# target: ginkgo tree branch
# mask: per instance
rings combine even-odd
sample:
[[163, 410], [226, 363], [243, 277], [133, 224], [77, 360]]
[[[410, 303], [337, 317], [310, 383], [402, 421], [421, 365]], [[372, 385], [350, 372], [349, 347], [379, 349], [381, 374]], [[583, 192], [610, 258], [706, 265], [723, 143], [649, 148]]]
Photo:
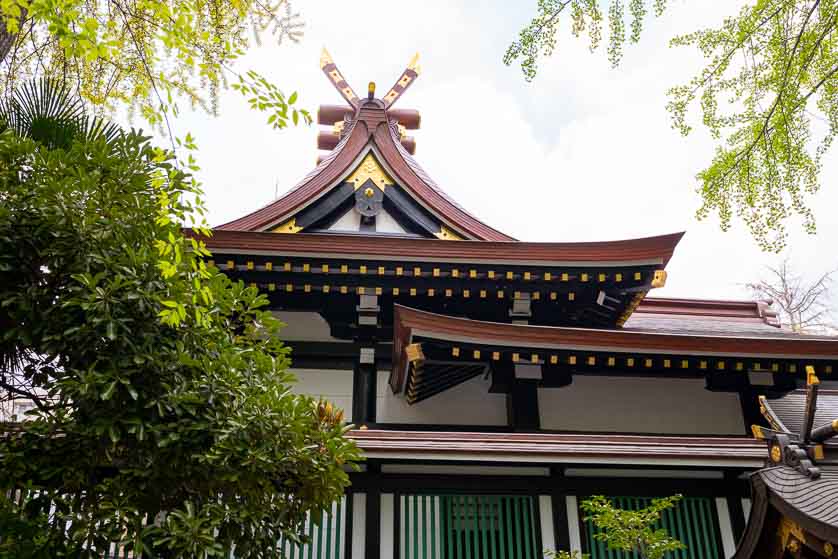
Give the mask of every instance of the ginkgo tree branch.
[[[234, 75], [228, 72], [254, 42], [258, 45], [261, 33], [270, 32], [276, 43], [300, 40], [303, 25], [287, 0], [239, 0], [235, 2], [180, 0], [94, 0], [83, 2], [71, 0], [16, 0], [0, 3], [0, 79], [6, 94], [28, 79], [47, 76], [70, 81], [81, 98], [101, 112], [112, 114], [119, 106], [128, 107], [130, 117], [138, 113], [154, 127], [163, 128], [173, 137], [171, 115], [179, 113], [178, 100], [184, 99], [212, 114], [217, 112], [219, 93], [233, 79], [248, 73], [240, 69]], [[253, 108], [270, 113], [272, 123], [288, 124], [311, 120], [290, 102], [294, 92], [268, 105], [258, 104]], [[248, 82], [249, 90], [257, 97], [271, 94], [261, 80]]]
[[[667, 106], [674, 128], [685, 136], [691, 134], [693, 112], [699, 112], [702, 124], [719, 143], [714, 157], [696, 176], [701, 205], [696, 215], [700, 220], [715, 212], [723, 229], [728, 230], [735, 217], [743, 222], [763, 250], [780, 251], [787, 241], [786, 223], [793, 218], [800, 219], [806, 232], [815, 233], [815, 214], [810, 202], [820, 186], [821, 165], [838, 131], [838, 47], [838, 4], [833, 0], [763, 0], [745, 6], [714, 28], [703, 29], [673, 38], [669, 46], [697, 48], [707, 63], [687, 84], [670, 88]], [[605, 0], [571, 0], [567, 5], [557, 0], [539, 0], [535, 16], [506, 51], [505, 64], [518, 61], [528, 82], [536, 76], [539, 60], [553, 53], [562, 14], [570, 11], [574, 36], [587, 28], [592, 51], [599, 45]], [[636, 42], [649, 12], [659, 15], [668, 7], [665, 0], [633, 0], [608, 2], [609, 60], [614, 67], [619, 63], [625, 41]], [[815, 117], [827, 126], [813, 130], [809, 119], [816, 107]], [[625, 19], [632, 17], [630, 37], [625, 36]]]

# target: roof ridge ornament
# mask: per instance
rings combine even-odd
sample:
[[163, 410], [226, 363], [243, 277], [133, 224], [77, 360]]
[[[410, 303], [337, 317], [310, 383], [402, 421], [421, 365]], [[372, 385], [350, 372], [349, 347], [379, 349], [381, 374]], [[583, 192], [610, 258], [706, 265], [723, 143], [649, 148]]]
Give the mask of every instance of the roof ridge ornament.
[[[320, 63], [321, 69], [341, 95], [354, 109], [358, 109], [361, 100], [348, 83], [337, 67], [329, 52], [324, 47], [321, 52]], [[421, 71], [419, 64], [419, 55], [417, 51], [411, 59], [407, 66], [398, 79], [383, 98], [384, 108], [388, 109], [394, 104], [416, 79]], [[368, 90], [369, 99], [374, 98], [375, 87], [374, 82], [370, 82], [370, 86]]]
[[820, 383], [813, 366], [807, 364], [805, 368], [807, 379], [806, 396], [799, 433], [795, 433], [776, 421], [768, 403], [764, 396], [760, 396], [760, 410], [774, 429], [766, 429], [756, 425], [751, 426], [755, 438], [767, 440], [769, 445], [769, 463], [774, 466], [786, 465], [814, 480], [819, 479], [822, 472], [816, 464], [825, 457], [823, 443], [838, 434], [838, 418], [827, 424], [813, 429]]
[[358, 96], [341, 74], [328, 51], [324, 47], [321, 52], [320, 65], [321, 69], [342, 96], [353, 108], [357, 109], [359, 105], [359, 98]]
[[419, 53], [417, 51], [408, 64], [408, 65], [399, 78], [384, 97], [385, 108], [390, 108], [415, 80], [419, 76], [421, 69], [418, 63]]

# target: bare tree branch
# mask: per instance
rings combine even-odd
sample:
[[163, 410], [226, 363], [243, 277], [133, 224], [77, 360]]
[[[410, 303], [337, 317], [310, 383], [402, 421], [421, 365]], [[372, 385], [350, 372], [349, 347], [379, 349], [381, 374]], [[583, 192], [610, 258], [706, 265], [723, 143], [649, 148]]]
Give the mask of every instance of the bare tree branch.
[[767, 267], [769, 278], [746, 284], [756, 298], [769, 300], [776, 306], [782, 324], [795, 332], [808, 333], [822, 332], [826, 329], [835, 327], [829, 300], [834, 270], [826, 272], [812, 282], [806, 282], [801, 276], [796, 274], [789, 264], [788, 259], [784, 259], [777, 267]]

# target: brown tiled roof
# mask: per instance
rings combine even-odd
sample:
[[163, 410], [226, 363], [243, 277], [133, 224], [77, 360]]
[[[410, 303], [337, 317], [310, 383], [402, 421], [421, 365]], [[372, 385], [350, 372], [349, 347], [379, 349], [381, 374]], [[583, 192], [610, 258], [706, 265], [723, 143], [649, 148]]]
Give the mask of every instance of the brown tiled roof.
[[820, 536], [825, 539], [838, 540], [838, 465], [822, 465], [820, 469], [820, 477], [814, 480], [788, 466], [781, 466], [763, 469], [756, 474], [760, 476], [770, 491], [773, 504], [782, 511], [789, 513], [795, 511], [807, 517], [810, 521], [818, 524], [831, 538]]
[[782, 356], [796, 356], [809, 358], [838, 359], [838, 337], [766, 335], [753, 336], [731, 335], [690, 335], [660, 331], [643, 331], [627, 329], [603, 329], [543, 326], [521, 324], [486, 322], [446, 316], [396, 305], [394, 327], [397, 334], [404, 337], [412, 330], [419, 330], [426, 336], [432, 335], [447, 339], [471, 340], [477, 343], [501, 343], [512, 346], [517, 345], [526, 347], [598, 349], [607, 348], [613, 351], [630, 350], [653, 353], [699, 353], [711, 355], [734, 355], [743, 357]]
[[[368, 258], [399, 259], [417, 261], [427, 260], [450, 262], [477, 262], [520, 265], [560, 265], [611, 266], [617, 263], [629, 265], [652, 264], [666, 265], [683, 233], [646, 238], [603, 242], [555, 243], [493, 241], [456, 241], [399, 237], [329, 234], [284, 234], [216, 229], [212, 237], [204, 240], [210, 249], [217, 252], [245, 252], [254, 254], [309, 255]], [[187, 230], [187, 235], [197, 235]]]
[[[800, 389], [786, 394], [779, 398], [763, 400], [767, 416], [773, 424], [781, 430], [787, 430], [793, 434], [800, 434], [806, 407], [806, 390]], [[838, 418], [838, 390], [821, 389], [818, 393], [817, 406], [812, 428], [817, 428], [831, 423]], [[825, 441], [827, 446], [838, 449], [838, 437]]]
[[689, 315], [663, 315], [644, 313], [635, 311], [624, 325], [624, 330], [640, 332], [657, 333], [666, 333], [687, 335], [731, 336], [765, 337], [787, 339], [803, 339], [811, 337], [800, 334], [768, 324], [760, 320], [744, 320], [732, 318], [718, 318]]
[[820, 478], [812, 479], [788, 466], [769, 467], [754, 473], [751, 478], [751, 512], [746, 529], [732, 559], [762, 559], [766, 557], [780, 557], [791, 539], [797, 540], [798, 548], [805, 546], [816, 551], [813, 555], [804, 554], [800, 557], [818, 556], [829, 557], [828, 551], [838, 546], [838, 465], [820, 465]]
[[700, 299], [650, 297], [643, 300], [635, 312], [643, 314], [689, 317], [722, 318], [730, 320], [754, 322], [779, 327], [779, 323], [776, 312], [771, 308], [771, 303], [764, 301], [743, 301]]

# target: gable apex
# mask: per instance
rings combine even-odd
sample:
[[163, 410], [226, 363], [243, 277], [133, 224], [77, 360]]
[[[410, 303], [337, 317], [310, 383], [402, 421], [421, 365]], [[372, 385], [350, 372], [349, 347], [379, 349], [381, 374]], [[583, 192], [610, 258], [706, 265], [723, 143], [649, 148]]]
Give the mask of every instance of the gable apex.
[[[325, 231], [323, 227], [338, 209], [345, 210], [349, 192], [353, 193], [369, 182], [384, 194], [382, 202], [405, 229], [423, 237], [490, 241], [515, 241], [515, 239], [487, 225], [469, 213], [447, 196], [411, 155], [416, 146], [412, 138], [405, 136], [405, 129], [418, 129], [419, 119], [415, 111], [390, 108], [419, 74], [413, 63], [388, 93], [389, 99], [376, 99], [372, 87], [367, 98], [359, 99], [350, 88], [330, 57], [326, 54], [324, 71], [349, 104], [346, 108], [331, 107], [326, 119], [321, 111], [317, 121], [330, 125], [328, 145], [319, 140], [319, 146], [332, 148], [304, 179], [279, 199], [249, 214], [220, 226], [218, 230], [262, 232], [303, 233], [309, 230]], [[368, 193], [374, 198], [380, 195], [374, 190]]]

